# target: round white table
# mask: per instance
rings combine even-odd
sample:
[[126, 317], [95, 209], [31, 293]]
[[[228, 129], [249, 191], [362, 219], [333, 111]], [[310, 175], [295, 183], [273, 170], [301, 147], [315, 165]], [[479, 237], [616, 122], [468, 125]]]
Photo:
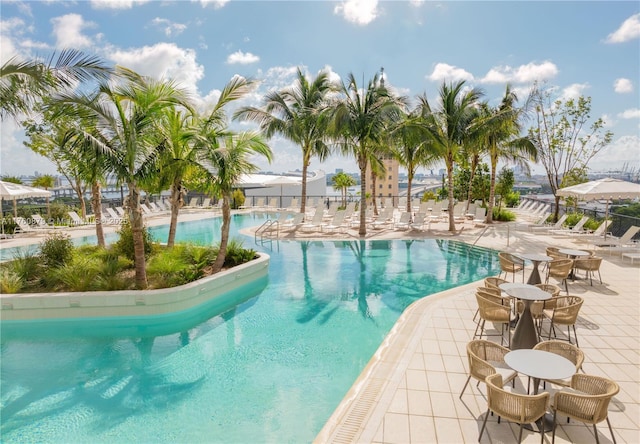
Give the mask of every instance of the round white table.
[[[582, 257], [587, 257], [591, 255], [590, 253], [583, 250], [571, 249], [560, 249], [557, 251], [561, 254], [565, 254], [572, 259], [574, 259]], [[574, 269], [572, 269], [570, 274], [569, 277], [573, 280], [575, 280], [576, 276], [575, 275]]]
[[533, 265], [533, 268], [529, 277], [527, 283], [533, 285], [540, 284], [541, 280], [539, 272], [539, 264], [542, 262], [548, 262], [552, 260], [552, 257], [543, 254], [527, 253], [522, 254], [518, 253], [517, 256], [523, 259], [531, 261]]
[[[532, 378], [534, 383], [533, 394], [538, 394], [540, 380], [549, 380], [570, 378], [576, 371], [576, 367], [571, 361], [557, 354], [541, 350], [524, 349], [512, 351], [506, 354], [504, 358], [507, 365], [517, 372], [528, 376]], [[538, 429], [551, 430], [553, 421], [551, 415], [545, 415], [538, 423]], [[525, 426], [526, 429], [535, 430], [526, 426]]]
[[520, 316], [511, 339], [511, 350], [524, 349], [532, 349], [538, 342], [538, 336], [530, 309], [533, 301], [543, 301], [551, 299], [552, 295], [533, 285], [527, 284], [503, 283], [498, 287], [503, 291], [512, 297], [522, 300], [524, 304], [523, 312]]

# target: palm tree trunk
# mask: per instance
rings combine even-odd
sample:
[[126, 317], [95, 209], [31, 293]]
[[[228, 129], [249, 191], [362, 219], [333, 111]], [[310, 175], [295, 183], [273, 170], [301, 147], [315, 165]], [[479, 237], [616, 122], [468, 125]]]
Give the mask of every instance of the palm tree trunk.
[[230, 193], [223, 193], [222, 197], [223, 201], [222, 208], [222, 218], [223, 220], [221, 228], [221, 238], [217, 257], [212, 267], [214, 273], [219, 272], [223, 266], [225, 261], [229, 237], [231, 213], [229, 201], [230, 202], [231, 197]]
[[493, 211], [495, 196], [495, 184], [496, 180], [497, 160], [492, 157], [491, 160], [491, 169], [490, 190], [489, 201], [487, 207], [486, 223], [491, 224], [493, 221]]
[[372, 187], [372, 203], [375, 217], [376, 216], [378, 216], [378, 212], [376, 194], [376, 176], [372, 169], [371, 175]]
[[136, 183], [128, 183], [129, 193], [128, 197], [129, 215], [131, 225], [134, 249], [135, 284], [138, 289], [146, 289], [148, 285], [146, 273], [146, 263], [144, 247], [143, 228], [143, 219], [140, 207], [140, 194]]
[[448, 179], [448, 205], [449, 227], [449, 232], [456, 232], [455, 224], [454, 215], [454, 194], [453, 171], [453, 155], [449, 155], [446, 163]]
[[170, 193], [170, 204], [171, 208], [170, 225], [168, 237], [167, 241], [167, 245], [170, 249], [174, 246], [179, 210], [182, 205], [181, 192], [181, 188], [180, 184], [172, 183]]
[[96, 228], [97, 245], [104, 248], [106, 245], [105, 241], [104, 230], [102, 222], [102, 213], [101, 200], [100, 185], [97, 181], [92, 184], [92, 200], [91, 200], [93, 212], [94, 212]]
[[473, 181], [477, 167], [478, 163], [478, 157], [474, 156], [471, 163], [470, 167], [470, 171], [469, 184], [467, 194], [467, 202], [465, 210], [467, 214], [471, 204], [473, 187]]
[[407, 199], [406, 210], [407, 212], [411, 212], [411, 194], [412, 186], [413, 172], [409, 170], [408, 176], [407, 195]]
[[360, 213], [360, 217], [359, 236], [366, 236], [366, 174], [367, 160], [362, 158], [362, 155], [358, 160], [358, 165], [360, 170], [361, 182], [361, 196]]
[[49, 219], [51, 218], [50, 205], [50, 198], [48, 195], [46, 198], [46, 203], [47, 219]]
[[306, 207], [307, 174], [309, 163], [308, 159], [304, 158], [303, 161], [302, 172], [301, 191], [301, 195], [300, 212], [305, 215]]

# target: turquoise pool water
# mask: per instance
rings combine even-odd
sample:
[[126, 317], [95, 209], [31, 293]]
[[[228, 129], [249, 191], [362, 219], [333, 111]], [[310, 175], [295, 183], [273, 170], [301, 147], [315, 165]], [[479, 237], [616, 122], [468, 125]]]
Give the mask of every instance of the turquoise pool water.
[[[181, 332], [162, 336], [148, 336], [143, 327], [130, 337], [70, 337], [67, 333], [38, 339], [3, 338], [0, 351], [1, 388], [0, 409], [2, 442], [8, 443], [196, 443], [213, 442], [236, 443], [300, 443], [312, 441], [407, 305], [423, 296], [485, 277], [500, 271], [495, 252], [446, 240], [311, 242], [284, 241], [255, 245], [252, 238], [244, 237], [244, 244], [271, 255], [269, 278], [253, 298], [224, 313], [216, 315]], [[211, 219], [179, 226], [179, 237], [211, 242], [219, 231], [218, 222]], [[234, 230], [261, 223], [260, 217], [234, 217]]]

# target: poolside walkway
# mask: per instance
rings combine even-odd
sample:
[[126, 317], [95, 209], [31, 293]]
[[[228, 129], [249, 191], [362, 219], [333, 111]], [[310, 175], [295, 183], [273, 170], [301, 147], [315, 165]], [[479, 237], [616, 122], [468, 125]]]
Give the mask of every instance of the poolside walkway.
[[[467, 376], [466, 343], [472, 339], [475, 325], [472, 320], [476, 307], [474, 295], [475, 283], [449, 290], [418, 301], [406, 310], [316, 439], [316, 443], [448, 443], [477, 442], [486, 407], [485, 387], [471, 383], [460, 400], [459, 395]], [[618, 443], [639, 443], [640, 436], [640, 262], [623, 261], [620, 255], [602, 254], [604, 260], [601, 267], [603, 283], [578, 280], [569, 284], [569, 293], [585, 298], [576, 329], [585, 358], [584, 368], [587, 373], [606, 376], [619, 383], [621, 390], [609, 407], [609, 416]], [[450, 234], [445, 223], [434, 223], [429, 231], [395, 231], [391, 229], [371, 230], [366, 238], [446, 237], [503, 251], [543, 253], [546, 245], [586, 248], [570, 238], [559, 238], [517, 229], [511, 224], [497, 224], [478, 237], [483, 229], [467, 226], [460, 233]], [[563, 421], [556, 435], [558, 443], [596, 442], [592, 428], [581, 423]], [[518, 426], [504, 421], [498, 424], [495, 416], [489, 418], [482, 442], [511, 443], [517, 439]], [[342, 233], [331, 233], [294, 231], [279, 237], [311, 239], [359, 238], [354, 227]], [[28, 234], [0, 241], [0, 248], [7, 248], [41, 242], [46, 233]], [[209, 210], [181, 212], [180, 221], [199, 219], [216, 215]], [[73, 237], [94, 235], [95, 227], [87, 226], [66, 231]], [[601, 443], [612, 442], [605, 422], [598, 426]], [[522, 442], [540, 442], [540, 435], [525, 430]], [[167, 215], [146, 219], [147, 225], [167, 224]], [[106, 231], [116, 230], [112, 225]]]

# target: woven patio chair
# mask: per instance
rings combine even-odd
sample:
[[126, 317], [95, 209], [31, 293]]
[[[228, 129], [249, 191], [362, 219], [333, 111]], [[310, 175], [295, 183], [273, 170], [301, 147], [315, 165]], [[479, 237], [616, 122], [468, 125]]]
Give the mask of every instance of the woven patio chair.
[[501, 329], [500, 334], [490, 335], [485, 333], [485, 336], [500, 336], [502, 345], [504, 338], [505, 325], [508, 336], [508, 345], [510, 348], [511, 334], [510, 328], [511, 314], [511, 307], [510, 300], [506, 298], [500, 298], [498, 299], [494, 296], [484, 295], [476, 292], [476, 298], [478, 305], [478, 314], [480, 318], [474, 333], [474, 340], [478, 335], [479, 329], [479, 339], [481, 339], [485, 329], [485, 325], [487, 321], [501, 325]]
[[[545, 392], [535, 395], [519, 394], [503, 389], [501, 374], [496, 374], [487, 377], [485, 381], [487, 386], [488, 407], [478, 440], [480, 442], [482, 436], [486, 426], [487, 420], [491, 412], [499, 416], [498, 421], [502, 418], [515, 423], [519, 424], [518, 444], [522, 441], [523, 426], [526, 424], [533, 424], [545, 415], [550, 397], [549, 393]], [[543, 426], [540, 431], [541, 439], [541, 444], [544, 443], [544, 439], [545, 431]]]
[[557, 415], [561, 414], [578, 421], [593, 425], [596, 443], [600, 444], [596, 425], [606, 419], [614, 444], [616, 440], [608, 416], [608, 406], [611, 400], [620, 390], [617, 383], [607, 378], [591, 375], [577, 373], [572, 377], [569, 389], [563, 389], [555, 393], [551, 407], [554, 413], [552, 443], [555, 441], [555, 435]]
[[[556, 298], [556, 307], [552, 309], [543, 309], [544, 318], [551, 320], [550, 321], [548, 339], [551, 339], [552, 332], [557, 339], [555, 327], [561, 325], [566, 325], [567, 327], [568, 341], [571, 342], [571, 329], [573, 329], [576, 345], [579, 346], [575, 325], [579, 312], [584, 301], [580, 296], [562, 296]], [[542, 321], [541, 323], [539, 333], [542, 331]]]
[[602, 281], [600, 272], [600, 268], [603, 258], [595, 256], [592, 256], [587, 258], [574, 260], [574, 270], [581, 270], [586, 272], [586, 278], [589, 278], [591, 286], [593, 285], [592, 279], [595, 272], [597, 272], [601, 285]]
[[[576, 373], [582, 370], [584, 374], [582, 367], [584, 360], [584, 352], [574, 345], [565, 341], [550, 340], [540, 342], [533, 347], [534, 350], [541, 350], [557, 354], [571, 361], [576, 366]], [[544, 382], [550, 382], [554, 384], [570, 388], [571, 382], [570, 378], [566, 379], [560, 380], [548, 380]]]
[[501, 375], [504, 384], [514, 381], [518, 373], [511, 368], [504, 362], [504, 356], [511, 350], [496, 343], [489, 341], [480, 339], [470, 341], [466, 346], [469, 368], [469, 375], [460, 395], [461, 398], [469, 383], [472, 377], [478, 381], [477, 386], [479, 386], [480, 382], [485, 382], [486, 377], [497, 373]]
[[509, 253], [503, 252], [499, 252], [498, 254], [501, 271], [500, 275], [505, 272], [505, 278], [509, 273], [513, 274], [512, 282], [515, 282], [515, 275], [520, 272], [522, 272], [522, 281], [524, 284], [524, 261], [520, 259]]
[[499, 289], [499, 285], [505, 283], [509, 282], [508, 281], [499, 277], [495, 276], [491, 276], [484, 279], [484, 283], [485, 287]]
[[[510, 303], [510, 297], [503, 298], [501, 295], [501, 291], [499, 288], [485, 287], [478, 287], [476, 290], [476, 294], [479, 294], [493, 301], [504, 305], [505, 303], [504, 299], [506, 299], [506, 303]], [[474, 314], [473, 320], [475, 323], [479, 313], [479, 307]]]
[[573, 259], [567, 259], [555, 259], [548, 263], [548, 267], [547, 272], [545, 283], [549, 283], [549, 278], [552, 277], [559, 280], [560, 284], [564, 283], [565, 289], [568, 295], [568, 287], [567, 280], [573, 268]]

